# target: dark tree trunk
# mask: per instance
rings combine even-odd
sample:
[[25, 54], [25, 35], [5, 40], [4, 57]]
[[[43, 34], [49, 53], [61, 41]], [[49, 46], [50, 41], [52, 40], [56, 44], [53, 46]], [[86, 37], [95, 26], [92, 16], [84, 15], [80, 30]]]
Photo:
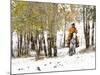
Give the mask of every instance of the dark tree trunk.
[[23, 37], [24, 41], [23, 42], [22, 54], [23, 55], [25, 55], [26, 45], [26, 32]]
[[57, 48], [56, 43], [56, 39], [54, 37], [54, 48], [53, 46], [54, 52], [54, 56], [57, 56]]
[[92, 37], [91, 41], [92, 43], [91, 44], [93, 47], [94, 43], [94, 22], [93, 20], [92, 27]]
[[92, 24], [92, 35], [91, 44], [93, 47], [94, 43], [94, 39], [95, 35], [94, 34], [95, 24], [96, 14], [96, 10], [94, 5], [93, 11]]
[[[55, 37], [51, 37], [51, 39], [49, 36], [48, 41], [48, 55], [49, 57], [56, 56], [57, 56], [57, 52], [56, 41]], [[54, 54], [51, 53], [53, 52]], [[54, 51], [52, 51], [52, 50], [53, 50]]]
[[65, 21], [64, 32], [64, 45], [63, 45], [65, 48], [65, 44], [66, 40], [65, 41], [66, 37], [66, 23]]
[[44, 35], [43, 38], [44, 50], [45, 56], [47, 56], [47, 54], [46, 45]]
[[49, 36], [48, 41], [48, 56], [51, 57], [52, 56], [52, 52], [51, 43], [51, 38]]
[[20, 52], [22, 56], [22, 34], [20, 34]]
[[27, 34], [27, 44], [26, 55], [28, 55], [29, 51], [28, 53], [29, 49], [29, 44], [30, 40], [29, 42], [30, 35]]
[[39, 41], [39, 56], [40, 54], [41, 49], [42, 51], [41, 43], [42, 43], [40, 39]]
[[39, 51], [37, 44], [37, 42], [36, 40], [35, 46], [36, 56], [35, 57], [36, 61], [39, 60], [39, 54], [40, 56]]
[[11, 32], [11, 56], [14, 57], [14, 53], [13, 46], [13, 42], [12, 38], [13, 32]]
[[19, 44], [19, 35], [18, 37], [18, 42], [17, 46], [18, 52], [18, 58], [20, 55]]
[[34, 50], [35, 50], [35, 41], [31, 33], [31, 49]]
[[86, 44], [86, 48], [89, 48], [90, 44], [90, 28], [89, 19], [89, 15], [88, 17], [89, 11], [88, 13], [89, 8], [83, 6], [83, 20], [84, 30], [85, 40]]
[[89, 48], [90, 44], [90, 27], [88, 19], [87, 21], [87, 27], [86, 40], [86, 48]]
[[18, 56], [20, 57], [22, 54], [22, 35], [21, 33], [19, 38], [18, 36]]

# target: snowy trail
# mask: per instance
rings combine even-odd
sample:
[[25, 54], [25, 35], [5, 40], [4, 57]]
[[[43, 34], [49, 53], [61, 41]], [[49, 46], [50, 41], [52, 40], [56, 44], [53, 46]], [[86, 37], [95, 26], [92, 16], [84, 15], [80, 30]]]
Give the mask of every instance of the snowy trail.
[[21, 73], [31, 73], [42, 72], [57, 71], [69, 70], [73, 70], [88, 69], [94, 69], [95, 67], [95, 52], [81, 54], [77, 53], [77, 54], [72, 56], [68, 56], [67, 50], [69, 49], [66, 48], [64, 49], [59, 49], [58, 52], [59, 50], [58, 55], [58, 57], [49, 58], [45, 58], [41, 60], [35, 61], [35, 57], [23, 58], [17, 58], [12, 60], [12, 66], [13, 64], [12, 69], [12, 74]]

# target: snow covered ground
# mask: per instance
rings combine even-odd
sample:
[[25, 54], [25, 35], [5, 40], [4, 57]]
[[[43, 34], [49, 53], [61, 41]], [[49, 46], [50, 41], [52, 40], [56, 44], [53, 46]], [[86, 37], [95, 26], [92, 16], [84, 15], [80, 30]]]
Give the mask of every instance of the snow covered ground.
[[[76, 27], [77, 27], [80, 47], [78, 49], [77, 47], [76, 54], [72, 56], [69, 56], [68, 53], [68, 48], [61, 48], [61, 47], [63, 43], [63, 34], [62, 32], [58, 32], [57, 35], [57, 48], [60, 48], [56, 51], [58, 51], [57, 56], [58, 57], [54, 57], [50, 58], [44, 57], [41, 59], [37, 61], [35, 59], [35, 52], [30, 52], [30, 55], [33, 57], [23, 58], [13, 58], [12, 61], [12, 74], [23, 73], [30, 73], [45, 72], [58, 71], [62, 71], [75, 70], [90, 69], [95, 69], [95, 52], [86, 53], [80, 54], [79, 51], [85, 48], [85, 41], [84, 36], [83, 25], [81, 22], [80, 24], [76, 23]], [[14, 35], [13, 40], [13, 50], [16, 49], [17, 45], [17, 41], [16, 37], [17, 37], [14, 33], [13, 37]], [[66, 38], [68, 34], [67, 33], [66, 31]], [[46, 34], [45, 37], [47, 36]]]
[[63, 49], [59, 49], [58, 52], [58, 57], [46, 58], [45, 56], [43, 59], [36, 61], [35, 62], [35, 57], [33, 56], [34, 57], [22, 58], [16, 58], [14, 59], [13, 57], [12, 62], [12, 74], [23, 73], [32, 73], [43, 72], [58, 71], [62, 71], [67, 70], [65, 71], [70, 70], [75, 70], [90, 69], [95, 69], [95, 52], [86, 53], [82, 54], [80, 54], [78, 49], [77, 48], [77, 53], [75, 55], [71, 56], [68, 55], [68, 48], [61, 48]]

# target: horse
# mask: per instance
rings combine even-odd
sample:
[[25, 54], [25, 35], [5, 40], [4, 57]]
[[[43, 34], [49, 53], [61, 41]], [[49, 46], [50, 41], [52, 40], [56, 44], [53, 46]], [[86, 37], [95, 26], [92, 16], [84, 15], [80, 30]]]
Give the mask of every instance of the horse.
[[71, 56], [75, 54], [76, 52], [77, 39], [77, 34], [75, 33], [74, 32], [71, 40], [70, 39], [69, 51], [69, 56]]

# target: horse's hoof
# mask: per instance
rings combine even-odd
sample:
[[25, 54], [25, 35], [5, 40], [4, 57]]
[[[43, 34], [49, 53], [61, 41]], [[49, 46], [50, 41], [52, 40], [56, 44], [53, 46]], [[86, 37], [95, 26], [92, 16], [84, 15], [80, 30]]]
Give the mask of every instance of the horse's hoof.
[[74, 54], [69, 54], [69, 56], [72, 56]]

